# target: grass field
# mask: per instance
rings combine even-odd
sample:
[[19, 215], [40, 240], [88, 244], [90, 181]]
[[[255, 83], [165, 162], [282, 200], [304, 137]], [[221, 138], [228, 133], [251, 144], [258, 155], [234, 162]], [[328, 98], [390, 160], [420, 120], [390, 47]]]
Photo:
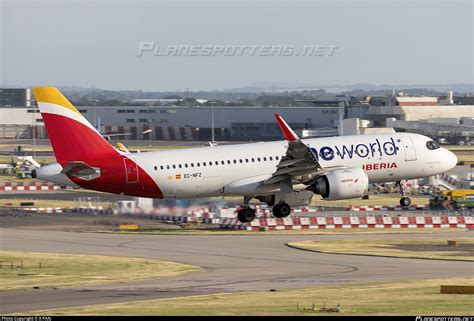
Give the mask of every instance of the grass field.
[[474, 152], [474, 146], [456, 146], [452, 145], [454, 146], [442, 146], [447, 148], [451, 151], [455, 153], [458, 158], [458, 162], [468, 164], [474, 163], [474, 155], [473, 150]]
[[[412, 258], [418, 258], [448, 260], [453, 260], [474, 261], [474, 239], [469, 237], [453, 237], [449, 238], [443, 237], [438, 237], [434, 238], [380, 239], [368, 239], [362, 240], [358, 239], [348, 240], [332, 240], [296, 242], [288, 243], [289, 246], [301, 249], [309, 250], [326, 253], [351, 254], [361, 255], [382, 256]], [[458, 241], [459, 246], [447, 247], [447, 240], [453, 240]]]
[[0, 251], [0, 259], [2, 266], [0, 274], [1, 291], [22, 290], [31, 289], [35, 287], [42, 288], [55, 288], [68, 286], [123, 282], [135, 280], [152, 279], [175, 276], [187, 273], [201, 271], [200, 267], [165, 261], [149, 260], [144, 259], [70, 254], [39, 253], [6, 251]]
[[0, 175], [0, 184], [3, 185], [7, 183], [16, 184], [21, 184], [38, 183], [42, 182], [41, 180], [29, 178], [21, 179], [15, 176], [9, 175]]
[[[68, 200], [63, 200], [33, 199], [17, 199], [11, 198], [13, 199], [0, 199], [0, 207], [11, 207], [15, 208], [22, 207], [20, 208], [37, 207], [52, 207], [71, 208], [75, 208], [76, 202]], [[94, 206], [101, 206], [104, 208], [108, 208], [111, 204], [107, 202], [92, 202]], [[24, 202], [32, 202], [35, 204], [31, 206], [22, 206], [19, 204]]]
[[[25, 199], [0, 199], [0, 207], [12, 207], [16, 208], [19, 207], [23, 208], [34, 207], [54, 207], [69, 208], [73, 208], [75, 203], [74, 201], [60, 200], [45, 200]], [[24, 202], [32, 202], [35, 204], [31, 206], [20, 206], [20, 203]]]
[[[29, 312], [28, 315], [46, 315], [50, 316], [63, 315], [152, 315], [156, 316], [193, 315], [229, 315], [233, 316], [248, 315], [264, 316], [293, 315], [299, 316], [310, 315], [414, 315], [472, 315], [473, 295], [445, 294], [439, 294], [440, 285], [446, 284], [453, 285], [474, 285], [474, 278], [453, 278], [451, 279], [419, 280], [408, 280], [393, 282], [386, 282], [325, 286], [269, 292], [252, 292], [229, 294], [219, 294], [180, 298], [129, 302], [125, 303], [100, 305]], [[335, 307], [339, 302], [341, 309], [340, 313], [326, 313], [304, 309], [312, 306], [321, 307], [325, 302], [327, 307]]]
[[[356, 206], [379, 205], [399, 205], [400, 197], [399, 193], [388, 193], [384, 194], [370, 194], [369, 199], [365, 200], [361, 198], [358, 198], [334, 201], [322, 200], [319, 195], [314, 195], [310, 206], [335, 207], [341, 207], [346, 208], [350, 206]], [[429, 203], [429, 196], [421, 195], [414, 196], [410, 195], [411, 200], [413, 205], [421, 205]], [[225, 197], [224, 199], [230, 202], [240, 203], [242, 198], [238, 197]], [[255, 204], [259, 204], [259, 202], [255, 200]]]
[[[360, 206], [375, 205], [399, 205], [400, 197], [398, 193], [393, 193], [389, 194], [383, 194], [369, 195], [369, 199], [366, 200], [359, 198], [345, 200], [329, 201], [320, 199], [319, 195], [314, 195], [311, 206], [338, 207]], [[413, 205], [421, 205], [429, 203], [429, 196], [410, 196]]]

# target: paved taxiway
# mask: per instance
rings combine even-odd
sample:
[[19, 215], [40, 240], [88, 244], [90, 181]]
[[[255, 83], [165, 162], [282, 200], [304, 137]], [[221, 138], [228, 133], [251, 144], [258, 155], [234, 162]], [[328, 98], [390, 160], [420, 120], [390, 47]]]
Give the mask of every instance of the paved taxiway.
[[[436, 278], [474, 275], [474, 262], [466, 262], [390, 258], [324, 254], [293, 249], [285, 246], [285, 242], [313, 239], [385, 238], [389, 235], [261, 235], [226, 236], [186, 235], [129, 235], [59, 232], [0, 228], [1, 250], [73, 253], [161, 259], [202, 266], [206, 271], [173, 278], [132, 282], [120, 284], [74, 287], [52, 290], [37, 290], [0, 293], [1, 313], [21, 312], [42, 309], [171, 297], [210, 293], [277, 289], [357, 282], [423, 278]], [[473, 232], [462, 233], [416, 234], [391, 234], [393, 238], [407, 237], [474, 236]]]

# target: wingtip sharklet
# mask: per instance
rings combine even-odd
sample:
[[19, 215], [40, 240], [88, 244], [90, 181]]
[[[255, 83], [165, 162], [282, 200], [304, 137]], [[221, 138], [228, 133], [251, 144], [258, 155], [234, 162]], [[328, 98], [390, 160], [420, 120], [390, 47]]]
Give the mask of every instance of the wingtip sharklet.
[[289, 141], [294, 141], [299, 140], [299, 138], [296, 134], [286, 122], [279, 114], [274, 114], [275, 117], [286, 140]]

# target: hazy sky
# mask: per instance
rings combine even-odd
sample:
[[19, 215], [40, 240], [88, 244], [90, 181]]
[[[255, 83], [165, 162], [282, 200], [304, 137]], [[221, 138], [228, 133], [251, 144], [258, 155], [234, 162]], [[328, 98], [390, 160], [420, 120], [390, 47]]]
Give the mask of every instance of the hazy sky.
[[[234, 88], [256, 83], [343, 84], [365, 83], [382, 84], [421, 84], [473, 83], [473, 5], [471, 1], [280, 1], [41, 1], [1, 0], [1, 83], [12, 85], [45, 85], [94, 87], [108, 89], [174, 90], [178, 89], [203, 90]], [[154, 43], [164, 49], [172, 45], [193, 46], [288, 46], [301, 51], [306, 46], [323, 45], [337, 46], [332, 55], [314, 56], [254, 56], [246, 54], [231, 56], [155, 56], [149, 51], [137, 56], [139, 46], [142, 41]]]

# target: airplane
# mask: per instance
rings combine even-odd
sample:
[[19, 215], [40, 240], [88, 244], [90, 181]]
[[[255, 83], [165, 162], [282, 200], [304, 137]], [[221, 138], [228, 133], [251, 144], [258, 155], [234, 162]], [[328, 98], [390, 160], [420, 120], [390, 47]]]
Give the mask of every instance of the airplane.
[[274, 217], [281, 218], [290, 215], [292, 207], [309, 205], [314, 194], [318, 194], [325, 200], [335, 200], [357, 198], [366, 195], [370, 183], [397, 182], [401, 195], [400, 204], [405, 207], [412, 203], [405, 191], [405, 180], [431, 176], [445, 172], [456, 166], [457, 158], [454, 153], [440, 146], [429, 137], [405, 132], [320, 138], [300, 139], [280, 115], [274, 115], [285, 139], [280, 141], [199, 147], [185, 149], [132, 153], [125, 148], [115, 148], [101, 135], [55, 87], [34, 88], [35, 96], [55, 154], [57, 162], [43, 166], [34, 171], [33, 176], [42, 180], [86, 189], [118, 194], [161, 199], [182, 199], [229, 196], [243, 196], [243, 205], [236, 215], [240, 222], [250, 222], [256, 218], [255, 210], [248, 204], [253, 198], [271, 206]]

